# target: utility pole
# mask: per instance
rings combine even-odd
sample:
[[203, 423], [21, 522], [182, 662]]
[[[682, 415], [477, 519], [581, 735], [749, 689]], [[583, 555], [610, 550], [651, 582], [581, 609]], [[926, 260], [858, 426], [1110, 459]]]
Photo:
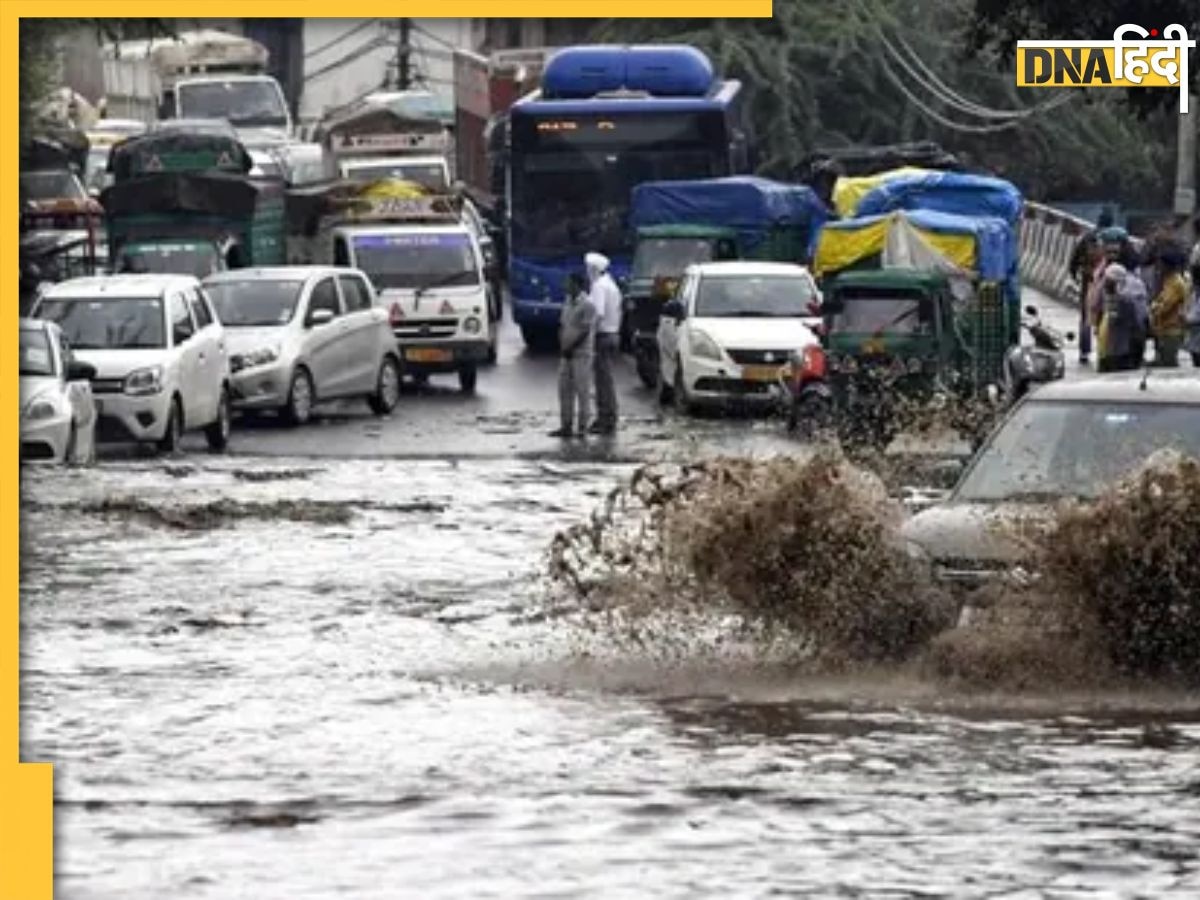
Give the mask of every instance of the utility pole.
[[1174, 205], [1174, 213], [1180, 217], [1186, 217], [1179, 230], [1182, 236], [1189, 244], [1198, 238], [1193, 226], [1197, 210], [1197, 122], [1200, 118], [1197, 114], [1196, 107], [1200, 99], [1195, 93], [1189, 97], [1188, 113], [1178, 115], [1177, 166]]
[[398, 22], [398, 39], [395, 63], [396, 85], [398, 90], [409, 90], [412, 81], [410, 64], [411, 46], [411, 19], [402, 17]]

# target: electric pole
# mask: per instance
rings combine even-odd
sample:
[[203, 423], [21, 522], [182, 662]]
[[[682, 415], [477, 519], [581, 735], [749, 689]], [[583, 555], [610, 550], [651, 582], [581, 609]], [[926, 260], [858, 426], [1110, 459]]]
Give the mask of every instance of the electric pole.
[[1195, 93], [1189, 97], [1188, 113], [1179, 115], [1177, 149], [1177, 166], [1174, 205], [1174, 210], [1177, 216], [1186, 217], [1180, 229], [1183, 237], [1190, 243], [1198, 237], [1194, 229], [1194, 220], [1197, 210], [1197, 122], [1200, 118], [1196, 110], [1196, 106], [1200, 99]]
[[408, 90], [411, 86], [412, 77], [410, 64], [411, 48], [411, 19], [402, 17], [398, 22], [398, 40], [396, 48], [395, 69], [395, 82], [398, 90]]

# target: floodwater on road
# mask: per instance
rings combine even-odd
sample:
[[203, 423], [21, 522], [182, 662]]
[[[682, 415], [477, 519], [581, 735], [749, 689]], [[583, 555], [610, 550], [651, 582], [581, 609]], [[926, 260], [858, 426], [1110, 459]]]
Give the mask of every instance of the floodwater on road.
[[392, 418], [377, 421], [358, 407], [328, 411], [304, 430], [258, 424], [236, 431], [227, 458], [192, 452], [174, 460], [105, 459], [92, 471], [29, 469], [22, 473], [22, 759], [55, 762], [57, 896], [61, 898], [729, 897], [783, 895], [866, 897], [1200, 897], [1200, 701], [1181, 695], [963, 696], [893, 671], [815, 680], [743, 651], [678, 660], [605, 643], [604, 629], [582, 634], [546, 612], [540, 578], [553, 534], [585, 516], [644, 459], [795, 451], [777, 421], [690, 421], [663, 415], [627, 369], [619, 372], [624, 429], [615, 441], [555, 442], [555, 359], [525, 357], [507, 324], [500, 365], [481, 373], [479, 397], [460, 397], [446, 379], [406, 396]]
[[56, 762], [57, 896], [64, 898], [571, 897], [697, 896], [1194, 897], [1200, 893], [1200, 716], [1187, 697], [957, 698], [890, 674], [808, 681], [749, 658], [667, 666], [622, 649], [583, 655], [563, 623], [541, 615], [539, 572], [552, 534], [588, 513], [632, 467], [597, 458], [373, 459], [193, 455], [170, 461], [110, 461], [91, 471], [26, 470], [22, 488], [22, 759]]

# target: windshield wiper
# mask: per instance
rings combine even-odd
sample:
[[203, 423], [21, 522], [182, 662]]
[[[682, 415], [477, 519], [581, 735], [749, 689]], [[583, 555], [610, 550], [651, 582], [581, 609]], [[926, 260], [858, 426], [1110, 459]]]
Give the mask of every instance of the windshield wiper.
[[418, 286], [414, 289], [414, 297], [418, 298], [431, 289], [447, 285], [466, 274], [471, 274], [464, 272], [455, 272], [448, 275], [444, 275], [430, 282], [425, 283]]

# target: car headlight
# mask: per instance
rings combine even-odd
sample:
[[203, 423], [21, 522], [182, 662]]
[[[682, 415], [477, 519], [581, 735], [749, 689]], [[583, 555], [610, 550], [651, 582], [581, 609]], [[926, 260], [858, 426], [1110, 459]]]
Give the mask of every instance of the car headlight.
[[38, 421], [51, 418], [56, 414], [57, 410], [54, 404], [47, 400], [35, 400], [25, 409], [25, 417], [32, 421]]
[[476, 317], [472, 316], [465, 319], [462, 324], [462, 327], [465, 332], [469, 334], [478, 334], [482, 328], [481, 320]]
[[236, 372], [241, 370], [269, 364], [279, 360], [279, 348], [277, 344], [276, 346], [262, 348], [246, 353], [236, 355], [231, 358], [230, 363], [231, 371]]
[[713, 339], [703, 331], [692, 329], [689, 335], [689, 349], [692, 356], [698, 358], [704, 358], [719, 361], [723, 358], [721, 350]]
[[154, 366], [136, 370], [125, 378], [123, 385], [123, 393], [134, 396], [143, 396], [159, 393], [162, 389], [162, 366]]

